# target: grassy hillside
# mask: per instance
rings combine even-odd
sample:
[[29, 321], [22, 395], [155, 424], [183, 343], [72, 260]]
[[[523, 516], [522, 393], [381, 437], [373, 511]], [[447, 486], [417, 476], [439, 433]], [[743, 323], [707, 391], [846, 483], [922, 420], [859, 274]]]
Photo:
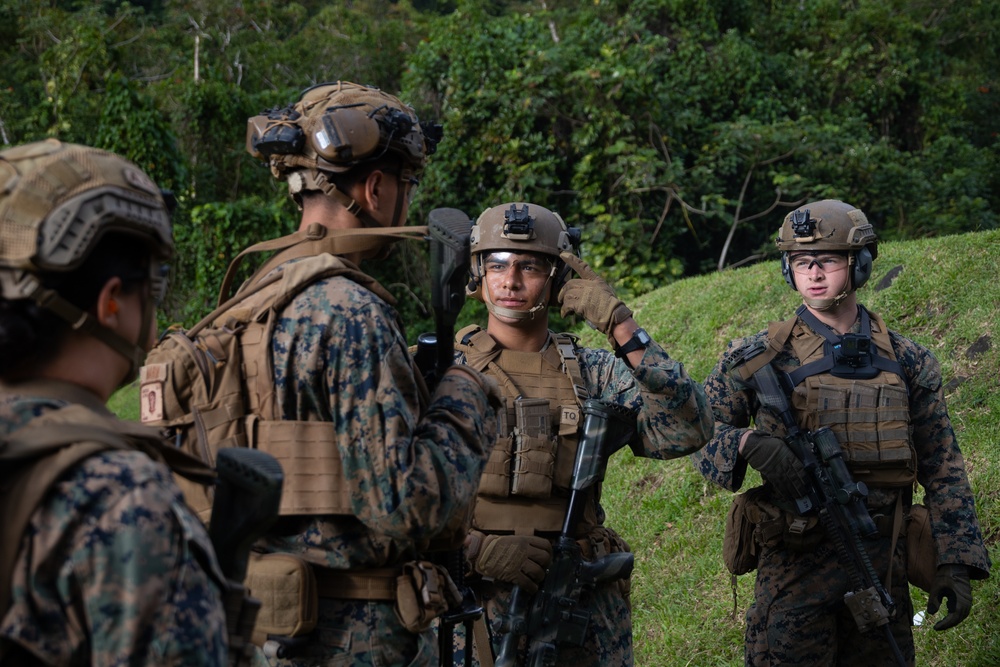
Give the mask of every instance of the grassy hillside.
[[[633, 595], [637, 666], [742, 665], [743, 613], [752, 600], [753, 574], [738, 578], [735, 618], [731, 579], [720, 558], [724, 519], [733, 494], [704, 482], [687, 460], [659, 462], [636, 459], [626, 449], [613, 460], [604, 493], [609, 525], [616, 527], [633, 546], [637, 558]], [[996, 273], [1000, 260], [1000, 231], [881, 245], [872, 281], [858, 293], [862, 302], [883, 316], [890, 327], [929, 347], [941, 361], [950, 413], [966, 460], [982, 526], [994, 562], [1000, 560], [997, 538], [1000, 528], [1000, 378], [1000, 351], [995, 341], [1000, 320], [1000, 291]], [[769, 321], [787, 317], [800, 302], [781, 277], [777, 261], [682, 281], [650, 294], [636, 303], [636, 318], [697, 380], [705, 377], [730, 339], [763, 329]], [[1000, 590], [996, 577], [973, 584], [974, 605], [971, 617], [954, 629], [938, 634], [929, 625], [915, 628], [918, 665], [973, 667], [1000, 664]], [[583, 334], [587, 344], [602, 345], [602, 337], [590, 331]], [[926, 606], [926, 595], [914, 589], [915, 609]], [[748, 478], [744, 489], [757, 482]]]
[[[732, 494], [705, 483], [687, 460], [656, 462], [633, 458], [626, 450], [615, 456], [606, 481], [604, 498], [610, 524], [626, 538], [636, 552], [633, 598], [637, 665], [653, 667], [742, 665], [743, 612], [752, 599], [753, 575], [739, 577], [735, 607], [729, 576], [721, 561], [723, 522]], [[996, 279], [1000, 258], [1000, 231], [881, 245], [872, 280], [860, 293], [862, 301], [885, 318], [889, 325], [932, 349], [942, 363], [950, 411], [966, 460], [982, 525], [994, 562], [1000, 560], [997, 538], [1000, 533], [1000, 351], [995, 341], [1000, 320], [1000, 288]], [[730, 339], [764, 328], [769, 320], [786, 318], [799, 303], [797, 295], [785, 286], [776, 261], [760, 265], [681, 281], [650, 294], [634, 304], [638, 321], [698, 380], [705, 377]], [[968, 667], [1000, 664], [1000, 589], [995, 576], [984, 582], [973, 582], [974, 606], [970, 619], [954, 629], [938, 634], [926, 626], [915, 628], [919, 666]], [[116, 396], [113, 405], [124, 417], [137, 417], [135, 391], [132, 387]], [[597, 346], [606, 344], [601, 336], [586, 330], [585, 343]], [[927, 597], [915, 590], [915, 608], [922, 609]]]

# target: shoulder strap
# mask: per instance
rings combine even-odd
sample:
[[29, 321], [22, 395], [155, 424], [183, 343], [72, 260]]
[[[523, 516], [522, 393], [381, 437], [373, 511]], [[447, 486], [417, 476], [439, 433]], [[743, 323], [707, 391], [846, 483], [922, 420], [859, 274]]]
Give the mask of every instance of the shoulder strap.
[[573, 385], [578, 404], [581, 408], [584, 401], [590, 398], [583, 381], [581, 369], [577, 354], [578, 348], [577, 337], [567, 333], [557, 333], [552, 335], [553, 342], [561, 358], [563, 368]]
[[[832, 348], [841, 342], [841, 337], [820, 322], [804, 305], [797, 310], [797, 315], [814, 331], [826, 338], [824, 357], [796, 369], [788, 374], [793, 388], [809, 377], [830, 371], [836, 365]], [[876, 321], [879, 331], [873, 335], [871, 321], [873, 316], [865, 307], [859, 306], [860, 327], [859, 332], [875, 341], [870, 359], [872, 368], [895, 374], [905, 379], [902, 367], [895, 358], [884, 322], [876, 315]], [[878, 352], [882, 347], [882, 355]]]
[[[287, 236], [258, 243], [242, 251], [229, 265], [221, 287], [218, 299], [219, 306], [227, 301], [238, 269], [243, 260], [251, 254], [272, 251], [279, 251], [258, 268], [240, 291], [258, 281], [280, 265], [292, 259], [325, 254], [340, 255], [363, 251], [384, 243], [387, 237], [391, 240], [427, 237], [428, 227], [402, 227], [331, 230], [318, 223], [312, 223], [305, 228]], [[391, 304], [395, 301], [389, 296], [386, 300]]]
[[768, 327], [766, 344], [762, 343], [742, 349], [734, 361], [732, 369], [745, 383], [750, 381], [755, 373], [773, 360], [782, 349], [791, 336], [792, 331], [798, 318], [797, 314], [782, 322], [771, 322]]

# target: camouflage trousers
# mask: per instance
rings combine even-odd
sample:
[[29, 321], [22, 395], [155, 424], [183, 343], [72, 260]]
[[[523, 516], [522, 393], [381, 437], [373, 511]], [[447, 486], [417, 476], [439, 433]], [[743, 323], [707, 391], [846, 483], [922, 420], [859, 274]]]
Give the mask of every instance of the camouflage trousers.
[[291, 656], [284, 659], [265, 656], [261, 649], [256, 648], [252, 667], [438, 667], [439, 657], [436, 632], [431, 628], [417, 635], [405, 630], [397, 619], [393, 602], [339, 600], [320, 598], [319, 603], [317, 628], [294, 647]]
[[[633, 661], [631, 609], [628, 593], [629, 581], [600, 584], [589, 596], [581, 599], [582, 610], [590, 612], [590, 619], [583, 646], [559, 645], [557, 664], [578, 667], [632, 667]], [[503, 637], [500, 628], [509, 607], [512, 587], [502, 583], [492, 583], [479, 587], [477, 594], [481, 593], [494, 655], [499, 651]], [[455, 667], [464, 666], [464, 653], [465, 647], [464, 630], [459, 626], [455, 640]], [[478, 655], [474, 656], [473, 664], [479, 667]]]
[[[827, 540], [810, 552], [793, 554], [782, 546], [762, 547], [755, 586], [755, 601], [746, 613], [745, 654], [746, 665], [757, 667], [784, 665], [819, 667], [891, 666], [896, 664], [883, 626], [861, 633], [843, 601], [844, 595], [852, 589], [847, 572], [840, 563], [834, 545]], [[906, 576], [905, 538], [897, 542], [892, 568], [892, 585], [888, 589], [896, 605], [895, 614], [888, 624], [907, 665], [914, 664], [914, 647], [911, 627], [913, 612]], [[890, 537], [878, 537], [865, 542], [873, 567], [884, 585], [889, 564]]]

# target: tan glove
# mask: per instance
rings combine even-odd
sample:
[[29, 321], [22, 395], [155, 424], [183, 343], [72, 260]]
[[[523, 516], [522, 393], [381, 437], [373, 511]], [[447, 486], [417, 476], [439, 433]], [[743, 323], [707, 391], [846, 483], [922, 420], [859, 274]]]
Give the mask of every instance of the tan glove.
[[632, 312], [615, 294], [613, 289], [584, 261], [570, 252], [563, 252], [559, 257], [581, 277], [567, 281], [560, 291], [557, 298], [561, 306], [560, 314], [564, 317], [571, 313], [578, 314], [588, 321], [593, 327], [610, 337], [615, 326], [631, 316]]
[[970, 613], [972, 604], [972, 594], [968, 567], [960, 564], [942, 564], [937, 568], [929, 596], [927, 610], [927, 614], [934, 614], [938, 611], [943, 600], [948, 598], [948, 614], [933, 626], [935, 630], [940, 631], [954, 627], [963, 621]]
[[537, 592], [539, 585], [544, 581], [546, 570], [552, 559], [552, 549], [550, 541], [538, 536], [497, 535], [485, 534], [474, 530], [469, 533], [466, 543], [466, 553], [474, 571], [485, 577], [517, 585], [530, 594]]

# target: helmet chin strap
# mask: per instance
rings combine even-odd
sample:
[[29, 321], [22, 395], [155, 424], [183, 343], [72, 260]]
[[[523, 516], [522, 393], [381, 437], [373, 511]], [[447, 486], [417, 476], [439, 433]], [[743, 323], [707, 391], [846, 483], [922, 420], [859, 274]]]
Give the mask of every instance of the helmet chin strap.
[[130, 363], [127, 374], [118, 385], [118, 389], [125, 386], [136, 378], [147, 351], [140, 343], [148, 338], [153, 311], [153, 299], [147, 295], [142, 300], [142, 322], [137, 342], [130, 342], [114, 331], [102, 325], [89, 313], [80, 309], [61, 297], [53, 290], [41, 287], [30, 297], [41, 307], [51, 312], [69, 324], [73, 330], [95, 337], [125, 358]]
[[845, 290], [837, 296], [833, 298], [819, 299], [814, 299], [807, 297], [803, 297], [803, 302], [812, 309], [819, 311], [826, 311], [836, 307], [846, 299], [854, 290]]
[[848, 258], [848, 284], [843, 291], [834, 298], [818, 299], [813, 299], [803, 296], [803, 302], [812, 309], [823, 312], [839, 306], [849, 295], [855, 291], [853, 284], [853, 272], [855, 260], [855, 253], [849, 253]]
[[519, 320], [529, 320], [534, 319], [536, 314], [540, 311], [545, 311], [547, 307], [545, 303], [545, 297], [549, 290], [553, 277], [551, 272], [547, 279], [538, 302], [530, 309], [526, 311], [514, 310], [499, 306], [492, 302], [492, 298], [485, 280], [481, 280], [481, 285], [480, 289], [483, 300], [489, 312], [496, 316], [509, 318]]

